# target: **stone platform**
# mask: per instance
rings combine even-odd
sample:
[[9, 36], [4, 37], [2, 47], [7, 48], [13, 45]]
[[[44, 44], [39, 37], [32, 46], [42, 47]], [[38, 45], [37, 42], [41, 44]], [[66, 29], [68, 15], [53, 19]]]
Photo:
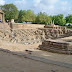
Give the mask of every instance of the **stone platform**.
[[72, 42], [68, 42], [61, 39], [55, 40], [48, 39], [50, 40], [45, 40], [45, 41], [41, 43], [43, 44], [39, 46], [39, 49], [48, 51], [52, 52], [61, 53], [68, 54], [72, 54]]

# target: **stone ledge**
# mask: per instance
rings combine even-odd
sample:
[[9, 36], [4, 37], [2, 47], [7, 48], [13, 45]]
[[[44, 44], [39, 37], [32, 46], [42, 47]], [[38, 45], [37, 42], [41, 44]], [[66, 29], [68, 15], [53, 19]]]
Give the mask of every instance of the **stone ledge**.
[[52, 52], [61, 53], [68, 54], [72, 54], [72, 43], [67, 42], [60, 40], [45, 40], [45, 41], [41, 43], [43, 44], [38, 47], [42, 50], [44, 50]]

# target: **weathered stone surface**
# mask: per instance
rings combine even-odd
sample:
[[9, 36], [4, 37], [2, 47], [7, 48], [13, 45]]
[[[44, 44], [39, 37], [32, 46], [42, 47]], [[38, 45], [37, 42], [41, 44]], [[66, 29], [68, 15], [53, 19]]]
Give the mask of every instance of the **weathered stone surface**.
[[72, 43], [64, 42], [66, 41], [56, 40], [47, 40], [41, 43], [43, 44], [38, 47], [42, 50], [44, 50], [54, 52], [60, 53], [71, 54], [72, 54]]
[[[38, 29], [35, 28], [35, 29], [34, 28], [33, 29], [31, 28], [31, 29], [14, 29], [12, 31], [9, 30], [6, 30], [4, 31], [4, 30], [0, 30], [0, 39], [2, 39], [2, 40], [6, 40], [11, 42], [22, 43], [22, 44], [34, 44], [35, 43], [43, 42], [44, 40], [47, 40], [47, 39], [55, 39], [55, 38], [59, 38], [60, 36], [62, 37], [66, 35], [67, 36], [68, 35], [69, 36], [71, 34], [72, 35], [71, 33], [72, 31], [67, 30], [68, 33], [64, 33], [62, 29], [65, 29], [62, 27], [58, 29], [50, 29], [50, 28], [38, 28]], [[13, 31], [14, 34], [14, 39], [12, 38], [12, 33], [11, 33]], [[61, 28], [62, 28], [62, 29]]]

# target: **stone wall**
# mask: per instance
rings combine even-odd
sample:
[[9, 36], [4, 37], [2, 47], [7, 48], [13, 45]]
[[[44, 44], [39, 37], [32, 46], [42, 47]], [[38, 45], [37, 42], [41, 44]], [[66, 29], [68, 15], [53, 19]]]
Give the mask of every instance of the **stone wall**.
[[[0, 30], [0, 38], [4, 40], [10, 41], [11, 40], [11, 42], [23, 43], [23, 44], [34, 44], [34, 43], [43, 42], [44, 40], [51, 38], [51, 39], [59, 38], [60, 37], [60, 35], [64, 35], [65, 33], [62, 34], [60, 33], [60, 30], [56, 30], [56, 29], [48, 29], [48, 28], [46, 29], [46, 28], [36, 28], [34, 29], [34, 28], [25, 28], [25, 29], [13, 29], [13, 32], [15, 36], [15, 39], [12, 39], [12, 32], [10, 30], [4, 30], [4, 29], [3, 30]], [[12, 40], [11, 39], [12, 39]]]
[[33, 28], [44, 28], [44, 25], [36, 24], [30, 24], [18, 23], [12, 23], [13, 29], [20, 29]]
[[[4, 30], [0, 30], [0, 39], [2, 39], [2, 40], [10, 41], [10, 42], [22, 43], [22, 44], [35, 44], [36, 43], [42, 42], [44, 39], [45, 36], [44, 36], [45, 34], [44, 35], [42, 30], [39, 30], [39, 29], [16, 29], [16, 30], [14, 30], [11, 32], [10, 30], [6, 30], [5, 32]], [[15, 38], [14, 39], [12, 37], [14, 34]], [[13, 32], [13, 33], [12, 33]]]
[[41, 43], [43, 44], [39, 46], [39, 49], [48, 51], [52, 52], [63, 53], [68, 54], [72, 54], [72, 43], [67, 42], [60, 40], [45, 40], [45, 41]]
[[53, 39], [54, 38], [58, 38], [62, 35], [64, 35], [70, 32], [71, 31], [64, 28], [66, 27], [62, 27], [62, 29], [56, 29], [44, 28], [40, 28], [40, 30], [43, 30], [45, 34], [45, 38], [48, 39], [49, 38]]
[[42, 32], [46, 35], [45, 36], [46, 39], [51, 38], [57, 38], [61, 36], [59, 35], [63, 35], [69, 32], [70, 31], [65, 28], [67, 27], [59, 26], [56, 25], [52, 28], [48, 27], [50, 28], [44, 28], [44, 25], [36, 24], [30, 24], [18, 23], [11, 23], [10, 25], [12, 26], [10, 26], [13, 30], [20, 29], [38, 29], [40, 31], [44, 31]]

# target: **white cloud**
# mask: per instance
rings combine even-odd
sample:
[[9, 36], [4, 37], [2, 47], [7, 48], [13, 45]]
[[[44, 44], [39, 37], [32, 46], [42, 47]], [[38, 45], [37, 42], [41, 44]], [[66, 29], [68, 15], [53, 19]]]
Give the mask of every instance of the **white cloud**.
[[40, 4], [47, 5], [47, 6], [52, 5], [52, 6], [57, 2], [60, 0], [33, 0], [34, 2], [34, 6], [39, 6]]
[[14, 3], [20, 11], [20, 9], [24, 9], [26, 6], [25, 7], [26, 1], [27, 0], [17, 0], [15, 1], [14, 2]]
[[64, 17], [68, 15], [68, 14], [72, 14], [72, 7], [67, 7], [61, 6], [63, 7], [60, 7], [56, 9], [55, 8], [55, 13], [53, 13], [57, 15], [58, 14], [64, 14]]
[[72, 8], [70, 7], [63, 6], [68, 4], [68, 2], [67, 1], [55, 0], [32, 0], [34, 1], [34, 5], [35, 9], [37, 9], [39, 11], [45, 12], [50, 15], [62, 14], [67, 15], [67, 14], [72, 12]]
[[5, 1], [4, 0], [0, 0], [0, 5], [4, 5], [5, 3]]
[[61, 4], [63, 5], [67, 5], [69, 3], [66, 1], [62, 1]]
[[50, 5], [49, 8], [50, 9], [54, 9], [54, 5]]
[[54, 4], [60, 0], [42, 0], [42, 3], [49, 4]]
[[34, 5], [35, 7], [39, 5], [41, 0], [34, 0], [33, 3], [34, 1]]
[[68, 4], [68, 2], [67, 1], [57, 0], [31, 0], [31, 2], [30, 2], [27, 0], [18, 0], [14, 1], [14, 3], [20, 11], [21, 9], [25, 10], [29, 10], [28, 9], [34, 10], [35, 13], [41, 12], [39, 11], [45, 12], [49, 15], [62, 14], [67, 15], [65, 14], [72, 13], [72, 7], [66, 6], [64, 6]]
[[35, 9], [38, 9], [40, 11], [45, 12], [49, 14], [53, 13], [55, 6], [55, 4], [60, 0], [33, 0]]
[[17, 5], [22, 5], [26, 3], [26, 0], [16, 0], [15, 3]]
[[61, 7], [61, 8], [64, 12], [67, 8], [65, 7]]

